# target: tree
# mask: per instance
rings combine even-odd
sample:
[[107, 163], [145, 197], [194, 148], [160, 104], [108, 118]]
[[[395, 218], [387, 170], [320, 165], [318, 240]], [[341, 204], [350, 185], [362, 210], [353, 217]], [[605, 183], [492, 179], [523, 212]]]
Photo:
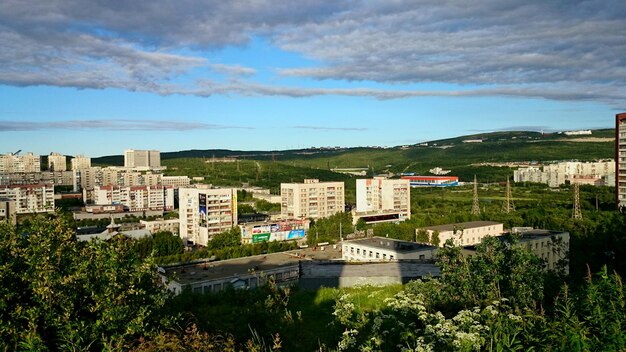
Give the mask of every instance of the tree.
[[434, 230], [431, 235], [430, 242], [433, 246], [437, 246], [437, 248], [440, 244], [440, 236], [439, 238], [440, 233], [438, 230]]

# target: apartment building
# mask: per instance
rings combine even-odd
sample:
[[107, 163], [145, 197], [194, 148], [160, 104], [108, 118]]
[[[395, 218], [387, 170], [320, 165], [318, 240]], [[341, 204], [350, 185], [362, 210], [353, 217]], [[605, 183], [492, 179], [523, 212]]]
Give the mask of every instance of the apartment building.
[[504, 231], [503, 224], [501, 223], [489, 221], [474, 221], [472, 222], [467, 222], [441, 225], [426, 227], [422, 229], [416, 229], [416, 233], [421, 230], [426, 230], [431, 241], [431, 243], [434, 236], [439, 236], [439, 246], [443, 247], [447, 240], [451, 239], [454, 245], [458, 246], [475, 245], [481, 243], [483, 238], [487, 236], [495, 237], [496, 236], [500, 236]]
[[237, 194], [236, 189], [230, 188], [212, 188], [208, 185], [197, 185], [195, 188], [187, 187], [179, 189], [179, 210], [180, 228], [179, 232], [182, 239], [187, 243], [198, 245], [206, 246], [215, 234], [226, 231], [237, 225]]
[[49, 184], [38, 184], [34, 185], [22, 185], [0, 186], [0, 198], [5, 198], [15, 202], [15, 210], [16, 214], [50, 212], [54, 211], [54, 186]]
[[59, 153], [53, 152], [48, 157], [48, 170], [53, 171], [66, 171], [67, 169], [67, 161], [66, 156]]
[[124, 151], [124, 167], [129, 168], [161, 168], [160, 152], [156, 150], [138, 150], [128, 149]]
[[316, 179], [305, 179], [303, 183], [281, 183], [281, 216], [286, 219], [295, 219], [311, 218], [315, 219], [322, 218], [344, 211], [344, 182], [320, 182]]
[[621, 212], [626, 206], [626, 113], [621, 113], [616, 115], [616, 126], [615, 165], [616, 175], [615, 180], [617, 205]]
[[0, 222], [7, 222], [12, 225], [17, 225], [17, 216], [16, 203], [14, 200], [7, 198], [0, 198]]
[[383, 177], [375, 177], [372, 179], [356, 179], [356, 208], [353, 212], [353, 221], [356, 223], [360, 218], [364, 219], [367, 223], [375, 223], [389, 221], [403, 221], [409, 219], [411, 215], [410, 206], [410, 181], [407, 179], [387, 179]]
[[172, 219], [166, 220], [160, 219], [162, 220], [156, 220], [150, 221], [140, 220], [140, 224], [144, 225], [146, 230], [147, 230], [152, 234], [159, 232], [167, 231], [173, 234], [178, 235], [180, 226], [180, 219]]
[[605, 185], [607, 180], [612, 180], [615, 174], [616, 164], [613, 160], [604, 160], [593, 162], [564, 162], [549, 164], [539, 167], [535, 166], [520, 168], [514, 171], [514, 182], [532, 182], [548, 184], [551, 187], [556, 187], [567, 183], [565, 182], [598, 185]]
[[172, 187], [154, 186], [114, 186], [97, 186], [94, 188], [91, 196], [87, 194], [89, 190], [83, 189], [83, 199], [89, 199], [93, 198], [93, 203], [97, 205], [122, 204], [131, 212], [153, 210], [163, 210], [168, 211], [174, 209], [174, 191]]
[[0, 155], [0, 173], [35, 173], [41, 171], [40, 156], [36, 155], [32, 153], [28, 153], [23, 155], [9, 154]]
[[164, 186], [172, 186], [176, 188], [187, 187], [190, 185], [190, 180], [188, 176], [161, 176], [161, 181]]
[[74, 170], [79, 170], [84, 169], [91, 168], [91, 158], [87, 157], [83, 155], [78, 155], [71, 159], [71, 169]]
[[57, 185], [70, 186], [73, 184], [73, 175], [71, 171], [41, 171], [43, 172], [25, 173], [16, 173], [0, 174], [0, 185], [21, 185], [40, 184], [40, 183]]

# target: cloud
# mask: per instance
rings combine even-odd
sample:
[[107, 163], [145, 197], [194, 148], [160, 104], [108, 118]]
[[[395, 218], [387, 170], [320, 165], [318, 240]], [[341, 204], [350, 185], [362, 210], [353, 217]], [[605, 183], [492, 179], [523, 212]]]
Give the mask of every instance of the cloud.
[[338, 127], [316, 126], [311, 126], [297, 125], [299, 126], [294, 126], [291, 128], [300, 129], [310, 130], [323, 131], [366, 131], [369, 129], [367, 128], [345, 127]]
[[[626, 8], [622, 0], [577, 0], [562, 2], [531, 0], [476, 0], [469, 4], [463, 0], [333, 1], [305, 0], [292, 2], [258, 1], [237, 1], [161, 0], [157, 2], [123, 2], [55, 0], [48, 1], [4, 0], [0, 5], [0, 83], [18, 86], [45, 85], [94, 89], [115, 88], [164, 94], [186, 94], [204, 96], [219, 94], [303, 97], [328, 94], [393, 99], [426, 96], [509, 96], [574, 101], [595, 101], [623, 109], [626, 93]], [[256, 70], [233, 63], [213, 63], [206, 57], [222, 48], [247, 45], [253, 37], [263, 37], [272, 46], [310, 58], [316, 65], [309, 67], [277, 68], [278, 77], [314, 79], [317, 85], [287, 87], [231, 78], [255, 76]], [[462, 88], [445, 91], [412, 91], [394, 89], [396, 84], [419, 84], [428, 82], [451, 84]], [[207, 72], [199, 67], [227, 75], [226, 81], [206, 83], [207, 76], [197, 76], [200, 82], [179, 82], [180, 78], [195, 72]], [[388, 86], [384, 89], [358, 88], [360, 82], [377, 82]], [[348, 82], [349, 88], [328, 88], [326, 80]]]
[[50, 130], [99, 130], [122, 131], [183, 131], [203, 129], [219, 129], [250, 128], [248, 127], [243, 127], [212, 124], [197, 122], [188, 122], [175, 120], [171, 121], [143, 120], [69, 120], [67, 121], [33, 122], [25, 121], [0, 121], [0, 132], [21, 131]]

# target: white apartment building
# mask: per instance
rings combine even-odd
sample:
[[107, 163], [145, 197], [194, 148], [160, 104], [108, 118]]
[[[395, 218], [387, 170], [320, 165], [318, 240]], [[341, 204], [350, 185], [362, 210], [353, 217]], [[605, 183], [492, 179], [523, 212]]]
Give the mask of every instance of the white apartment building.
[[178, 235], [180, 226], [180, 219], [174, 219], [164, 220], [156, 220], [150, 221], [140, 220], [140, 223], [146, 227], [144, 228], [152, 234], [159, 232], [167, 231], [173, 234]]
[[67, 169], [67, 161], [66, 156], [59, 153], [53, 152], [48, 157], [48, 170], [56, 172], [59, 171], [66, 171]]
[[[93, 190], [92, 198], [95, 205], [121, 204], [128, 208], [129, 211], [164, 210], [166, 211], [174, 209], [174, 191], [172, 187], [154, 186], [128, 186], [124, 187], [116, 186], [96, 186]], [[84, 199], [89, 198], [87, 194], [89, 190], [83, 189]]]
[[[607, 161], [587, 162], [563, 162], [545, 165], [542, 168], [538, 167], [530, 167], [520, 168], [514, 171], [514, 182], [530, 182], [543, 183], [547, 184], [551, 187], [557, 187], [567, 182], [575, 182], [579, 179], [593, 178], [605, 180], [604, 184], [615, 175], [615, 163], [612, 159]], [[592, 184], [600, 182], [592, 182]]]
[[226, 231], [237, 225], [237, 193], [235, 188], [224, 188], [216, 189], [206, 185], [198, 185], [194, 188], [179, 188], [179, 210], [180, 228], [179, 232], [182, 239], [187, 243], [206, 246], [213, 237], [213, 235]]
[[399, 260], [430, 260], [435, 258], [435, 253], [438, 247], [417, 243], [382, 237], [367, 238], [345, 241], [342, 242], [342, 259], [347, 261], [370, 262], [375, 262]]
[[327, 217], [344, 211], [344, 182], [320, 182], [316, 179], [305, 179], [303, 183], [281, 183], [281, 216], [286, 219], [295, 219], [311, 218], [315, 219]]
[[[360, 217], [366, 220], [371, 219], [371, 223], [386, 221], [403, 221], [409, 219], [411, 215], [410, 206], [410, 181], [407, 179], [387, 179], [383, 177], [375, 177], [372, 179], [356, 179], [356, 209], [353, 215], [355, 223]], [[379, 221], [377, 215], [389, 215], [392, 217], [380, 217]]]
[[0, 186], [0, 198], [5, 198], [15, 202], [15, 213], [20, 214], [31, 213], [50, 212], [54, 211], [54, 186], [47, 184], [38, 184], [36, 185], [24, 185]]
[[626, 206], [626, 113], [616, 114], [616, 144], [615, 148], [616, 158], [615, 166], [616, 170], [615, 184], [616, 188], [616, 199], [618, 208], [621, 212]]
[[32, 153], [26, 153], [28, 154], [20, 155], [8, 154], [0, 155], [0, 173], [37, 173], [41, 171], [40, 156], [36, 155]]
[[[450, 239], [453, 240], [453, 244], [457, 246], [463, 246], [480, 244], [483, 238], [487, 236], [495, 237], [496, 236], [500, 236], [504, 231], [503, 224], [501, 223], [489, 221], [475, 221], [471, 222], [466, 222], [426, 227], [422, 229], [427, 231], [428, 235], [432, 242], [433, 236], [438, 233], [439, 241], [439, 246], [443, 247], [446, 241]], [[416, 229], [416, 233], [421, 230], [420, 229]]]
[[164, 186], [172, 186], [176, 188], [187, 187], [190, 185], [190, 180], [188, 176], [161, 176], [161, 181]]
[[138, 150], [128, 149], [124, 151], [124, 167], [129, 168], [145, 167], [150, 168], [161, 168], [160, 152], [156, 150]]
[[71, 166], [72, 170], [77, 170], [91, 168], [91, 158], [87, 157], [83, 155], [78, 155], [71, 159]]

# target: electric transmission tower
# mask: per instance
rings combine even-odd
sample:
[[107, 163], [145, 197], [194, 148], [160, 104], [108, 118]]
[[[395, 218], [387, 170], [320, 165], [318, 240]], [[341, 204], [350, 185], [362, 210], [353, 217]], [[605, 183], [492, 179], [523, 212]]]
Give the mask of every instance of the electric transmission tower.
[[478, 188], [476, 176], [475, 174], [474, 179], [473, 198], [473, 204], [471, 212], [472, 215], [479, 215], [480, 213], [480, 207], [478, 197]]
[[503, 206], [503, 212], [506, 213], [514, 212], [515, 208], [512, 197], [512, 194], [509, 177], [507, 177], [506, 188], [506, 198], [505, 202]]
[[573, 213], [573, 218], [576, 219], [582, 219], [582, 214], [580, 206], [580, 195], [579, 184], [574, 182], [573, 187], [574, 198]]

